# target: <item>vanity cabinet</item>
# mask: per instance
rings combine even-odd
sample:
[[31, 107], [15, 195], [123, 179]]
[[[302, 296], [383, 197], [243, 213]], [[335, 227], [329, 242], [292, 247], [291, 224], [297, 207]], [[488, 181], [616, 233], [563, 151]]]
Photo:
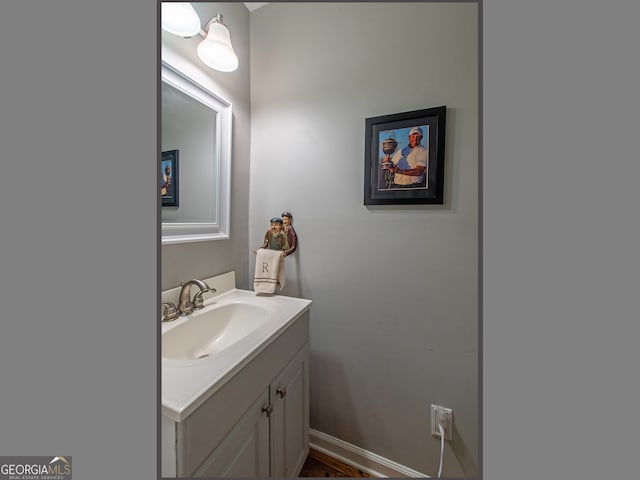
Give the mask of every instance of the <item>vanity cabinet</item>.
[[303, 465], [309, 450], [309, 351], [308, 340], [309, 318], [308, 311], [303, 314], [260, 353], [206, 400], [190, 415], [181, 422], [163, 421], [163, 437], [174, 435], [175, 455], [175, 473], [169, 474], [163, 471], [163, 476], [194, 477], [261, 477], [296, 477]]

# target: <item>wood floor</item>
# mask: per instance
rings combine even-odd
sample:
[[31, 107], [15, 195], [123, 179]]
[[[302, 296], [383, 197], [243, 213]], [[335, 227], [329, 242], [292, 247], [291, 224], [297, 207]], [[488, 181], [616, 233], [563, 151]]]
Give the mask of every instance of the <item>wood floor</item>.
[[299, 477], [313, 477], [317, 478], [326, 477], [340, 477], [344, 478], [367, 477], [371, 476], [361, 471], [334, 458], [312, 449], [311, 448], [309, 454], [301, 471]]

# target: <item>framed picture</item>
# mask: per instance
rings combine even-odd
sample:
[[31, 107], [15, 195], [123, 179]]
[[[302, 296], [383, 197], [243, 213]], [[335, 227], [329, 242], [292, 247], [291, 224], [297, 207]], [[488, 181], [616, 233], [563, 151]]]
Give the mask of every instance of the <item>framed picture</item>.
[[179, 203], [178, 190], [179, 160], [179, 150], [162, 151], [161, 167], [160, 188], [162, 206], [178, 207]]
[[446, 106], [432, 108], [369, 118], [365, 121], [364, 205], [423, 204], [443, 204], [446, 113]]

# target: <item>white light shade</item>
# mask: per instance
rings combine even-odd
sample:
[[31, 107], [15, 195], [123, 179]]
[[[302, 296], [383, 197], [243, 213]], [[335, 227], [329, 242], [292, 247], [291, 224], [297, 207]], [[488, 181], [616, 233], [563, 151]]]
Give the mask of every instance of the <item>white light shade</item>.
[[229, 32], [225, 25], [217, 18], [210, 23], [206, 38], [197, 46], [197, 53], [199, 57], [205, 64], [214, 69], [224, 72], [230, 72], [236, 70], [238, 66], [238, 58], [234, 51], [232, 46]]
[[161, 6], [161, 22], [162, 28], [170, 33], [183, 37], [192, 37], [199, 33], [201, 26], [200, 18], [190, 3], [170, 2], [163, 2]]

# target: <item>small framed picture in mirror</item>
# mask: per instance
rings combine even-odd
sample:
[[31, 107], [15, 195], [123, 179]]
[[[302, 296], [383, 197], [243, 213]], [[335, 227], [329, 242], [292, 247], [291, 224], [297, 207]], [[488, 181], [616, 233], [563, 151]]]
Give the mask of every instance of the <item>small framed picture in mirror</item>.
[[179, 162], [179, 150], [170, 150], [168, 151], [163, 151], [161, 161], [161, 180], [160, 189], [162, 204], [163, 207], [176, 207], [179, 205], [178, 186]]

